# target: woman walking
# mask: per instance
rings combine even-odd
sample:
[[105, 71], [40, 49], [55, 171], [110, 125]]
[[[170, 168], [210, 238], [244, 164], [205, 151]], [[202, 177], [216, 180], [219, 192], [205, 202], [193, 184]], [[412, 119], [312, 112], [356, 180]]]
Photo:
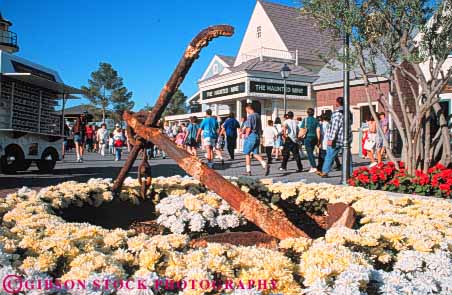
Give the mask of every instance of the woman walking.
[[313, 173], [317, 172], [317, 166], [315, 160], [314, 154], [314, 150], [316, 146], [320, 140], [320, 129], [319, 124], [316, 118], [314, 118], [314, 109], [308, 107], [307, 112], [308, 116], [301, 122], [300, 129], [305, 130], [304, 135], [304, 143], [309, 162], [311, 166], [309, 173]]

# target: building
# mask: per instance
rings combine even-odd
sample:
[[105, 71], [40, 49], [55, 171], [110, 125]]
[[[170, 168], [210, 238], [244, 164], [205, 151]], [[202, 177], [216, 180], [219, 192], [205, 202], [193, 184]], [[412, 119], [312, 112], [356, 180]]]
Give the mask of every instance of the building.
[[[452, 114], [452, 78], [451, 78], [446, 86], [445, 86], [440, 95], [441, 100], [440, 103], [441, 105], [446, 118], [449, 118], [449, 123], [452, 123], [452, 118], [450, 117]], [[452, 52], [451, 52], [448, 58], [444, 63], [442, 67], [442, 70], [446, 73], [452, 66]], [[432, 79], [431, 78], [428, 63], [421, 64], [421, 66], [423, 72], [427, 79], [428, 80]]]
[[[190, 100], [190, 107], [197, 106], [197, 113], [165, 117], [166, 121], [185, 121], [190, 115], [204, 116], [203, 112], [209, 108], [219, 117], [224, 117], [233, 112], [237, 118], [245, 115], [244, 108], [246, 103], [253, 103], [262, 117], [262, 121], [265, 125], [268, 119], [273, 119], [283, 116], [284, 89], [286, 89], [287, 109], [293, 111], [296, 115], [305, 115], [306, 109], [315, 106], [315, 102], [311, 85], [318, 77], [318, 73], [325, 63], [319, 56], [327, 53], [331, 47], [338, 44], [329, 33], [322, 32], [316, 27], [314, 18], [300, 14], [300, 9], [259, 0], [256, 3], [238, 52], [236, 56], [215, 55], [198, 82], [199, 90]], [[280, 71], [285, 64], [290, 68], [290, 74], [286, 81], [286, 88]]]
[[[331, 59], [319, 72], [319, 78], [313, 84], [313, 89], [315, 93], [316, 105], [316, 113], [318, 116], [324, 113], [331, 113], [334, 111], [336, 98], [343, 95], [343, 74], [342, 70], [343, 64], [335, 59]], [[355, 68], [350, 71], [350, 107], [352, 114], [353, 121], [352, 126], [353, 139], [352, 144], [352, 153], [358, 153], [360, 150], [361, 129], [366, 122], [371, 116], [370, 107], [365, 89], [365, 84], [359, 68]], [[379, 102], [380, 94], [378, 90], [381, 90], [385, 95], [389, 95], [390, 83], [388, 79], [383, 76], [388, 70], [386, 63], [381, 60], [375, 60], [375, 75], [370, 80], [374, 85], [370, 90], [372, 106], [376, 112], [384, 111], [383, 105]], [[390, 101], [393, 98], [389, 97]], [[390, 120], [392, 126], [392, 121]]]

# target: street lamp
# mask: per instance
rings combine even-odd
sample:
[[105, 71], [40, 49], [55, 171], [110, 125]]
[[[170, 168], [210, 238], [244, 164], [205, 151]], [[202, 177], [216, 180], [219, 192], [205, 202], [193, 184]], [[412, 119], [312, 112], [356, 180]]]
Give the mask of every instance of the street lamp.
[[283, 102], [284, 106], [284, 115], [286, 115], [287, 111], [286, 91], [286, 81], [290, 74], [291, 69], [289, 68], [287, 64], [284, 64], [280, 71], [282, 77], [284, 82], [284, 98]]
[[[350, 109], [350, 71], [349, 67], [350, 45], [350, 36], [345, 27], [344, 33], [343, 48], [343, 52], [345, 59], [343, 63], [343, 129], [344, 134], [343, 139], [343, 152], [342, 175], [342, 184], [347, 186], [351, 173], [351, 162], [350, 133], [351, 129], [350, 122], [351, 124]], [[349, 7], [349, 0], [346, 0], [347, 10]]]

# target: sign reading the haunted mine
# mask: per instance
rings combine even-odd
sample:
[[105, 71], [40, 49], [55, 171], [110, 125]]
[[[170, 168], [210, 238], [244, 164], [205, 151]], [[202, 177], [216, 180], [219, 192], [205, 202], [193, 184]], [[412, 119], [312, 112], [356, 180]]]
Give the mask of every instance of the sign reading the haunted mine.
[[[284, 95], [284, 84], [250, 81], [250, 92], [253, 93], [277, 94]], [[308, 90], [307, 86], [286, 84], [286, 94], [294, 96], [308, 96]]]

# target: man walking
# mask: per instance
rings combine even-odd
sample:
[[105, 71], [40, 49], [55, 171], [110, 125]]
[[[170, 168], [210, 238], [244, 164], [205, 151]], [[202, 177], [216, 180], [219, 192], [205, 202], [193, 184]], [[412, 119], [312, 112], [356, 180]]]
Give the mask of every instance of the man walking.
[[240, 131], [240, 123], [235, 119], [235, 115], [231, 112], [229, 115], [228, 119], [223, 123], [222, 128], [224, 132], [226, 135], [226, 143], [228, 152], [230, 156], [230, 160], [234, 160], [234, 152], [236, 148], [238, 132], [239, 129]]
[[[336, 157], [343, 147], [344, 132], [343, 123], [344, 118], [343, 101], [343, 97], [337, 97], [336, 102], [336, 111], [332, 114], [331, 125], [326, 134], [327, 138], [327, 152], [323, 166], [322, 171], [319, 175], [324, 178], [328, 177], [328, 173], [330, 172], [332, 164]], [[352, 171], [351, 165], [352, 167], [351, 154], [350, 157], [350, 171]], [[349, 138], [352, 139], [351, 128], [350, 129], [350, 134]], [[350, 119], [350, 125], [352, 123]]]
[[254, 158], [260, 162], [265, 172], [266, 177], [269, 173], [270, 169], [270, 165], [266, 163], [262, 157], [259, 154], [260, 137], [262, 132], [262, 126], [260, 116], [260, 114], [256, 113], [253, 105], [250, 103], [246, 105], [246, 111], [248, 115], [245, 124], [245, 138], [243, 148], [243, 153], [245, 154], [246, 164], [246, 175], [251, 177], [251, 152]]
[[216, 144], [218, 136], [218, 131], [219, 125], [216, 119], [212, 117], [212, 109], [208, 109], [206, 112], [206, 118], [203, 119], [199, 127], [197, 135], [197, 140], [199, 141], [202, 131], [203, 137], [204, 145], [206, 149], [206, 157], [208, 161], [207, 165], [209, 168], [213, 168], [213, 150]]
[[283, 160], [279, 171], [287, 171], [287, 165], [291, 152], [293, 157], [297, 164], [298, 169], [297, 172], [302, 172], [303, 168], [300, 157], [299, 150], [298, 139], [298, 135], [299, 131], [298, 122], [294, 120], [294, 114], [291, 110], [286, 114], [287, 118], [285, 122], [284, 120], [283, 127], [284, 146], [283, 148]]

